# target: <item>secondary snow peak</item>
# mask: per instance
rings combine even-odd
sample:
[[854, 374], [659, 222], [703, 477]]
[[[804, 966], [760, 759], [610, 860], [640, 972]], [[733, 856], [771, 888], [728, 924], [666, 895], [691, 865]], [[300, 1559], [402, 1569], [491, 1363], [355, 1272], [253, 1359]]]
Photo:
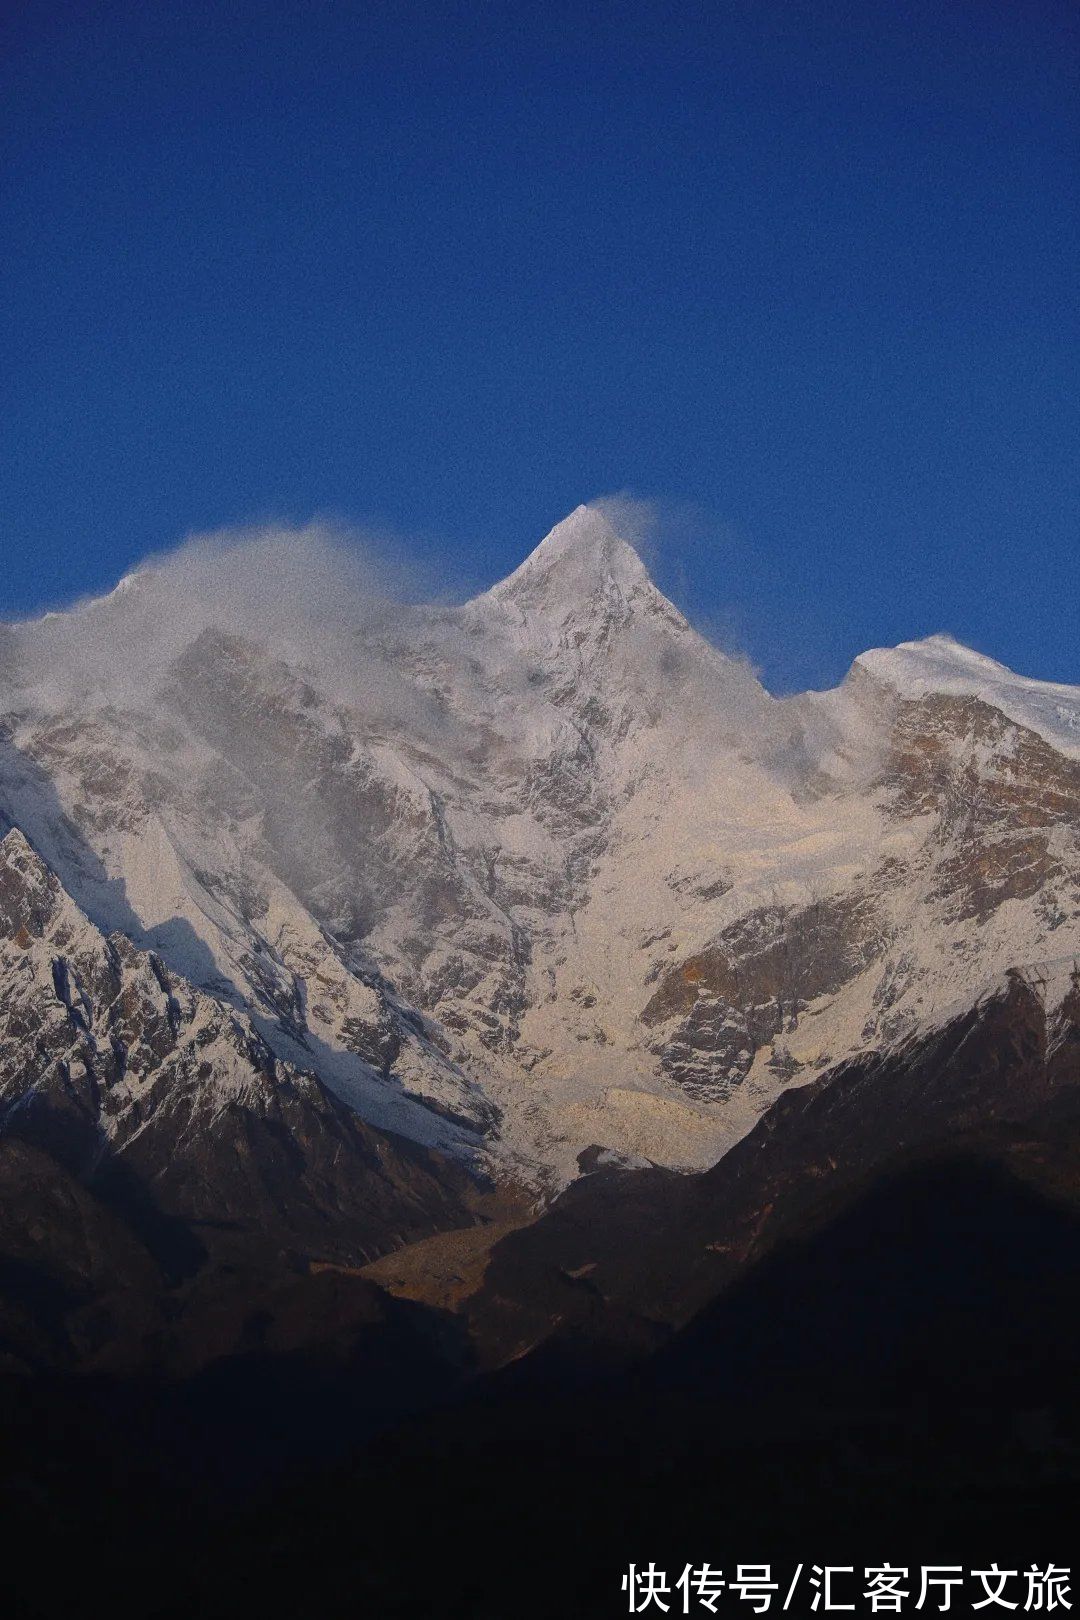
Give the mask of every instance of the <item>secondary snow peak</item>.
[[853, 669], [869, 676], [904, 699], [915, 700], [932, 694], [975, 697], [1000, 710], [1016, 723], [1037, 732], [1061, 752], [1074, 758], [1080, 755], [1080, 687], [1037, 680], [1014, 673], [1004, 665], [968, 647], [947, 634], [938, 634], [890, 648], [868, 650], [855, 659]]

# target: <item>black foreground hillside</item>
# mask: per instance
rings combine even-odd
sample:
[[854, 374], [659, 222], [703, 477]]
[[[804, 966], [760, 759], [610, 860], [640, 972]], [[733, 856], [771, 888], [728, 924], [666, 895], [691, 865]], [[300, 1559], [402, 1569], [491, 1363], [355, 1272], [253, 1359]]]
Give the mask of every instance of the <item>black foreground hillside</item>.
[[[72, 1306], [71, 1258], [99, 1200], [92, 1175], [72, 1176], [45, 1144], [5, 1137], [0, 1163], [16, 1197], [40, 1190], [32, 1260], [5, 1236], [4, 1522], [9, 1548], [26, 1548], [43, 1523], [63, 1528], [65, 1558], [8, 1561], [13, 1613], [65, 1614], [90, 1582], [119, 1614], [232, 1613], [253, 1601], [264, 1614], [533, 1615], [622, 1613], [619, 1579], [629, 1561], [955, 1561], [1070, 1559], [1080, 1481], [1076, 1288], [1080, 1250], [1080, 1032], [1076, 991], [1051, 1023], [1034, 988], [1016, 975], [999, 996], [903, 1055], [852, 1063], [781, 1099], [726, 1161], [699, 1177], [600, 1167], [582, 1177], [542, 1216], [493, 1239], [479, 1287], [454, 1310], [390, 1292], [350, 1268], [274, 1271], [253, 1235], [249, 1262], [240, 1218], [219, 1255], [203, 1233], [204, 1258], [183, 1277], [135, 1260], [146, 1222], [111, 1208], [130, 1245], [111, 1248]], [[71, 1310], [87, 1335], [101, 1273], [120, 1263], [126, 1310], [99, 1318], [124, 1337], [133, 1318], [168, 1323], [187, 1360], [152, 1371], [72, 1359]], [[161, 1206], [156, 1219], [184, 1225], [176, 1206]]]

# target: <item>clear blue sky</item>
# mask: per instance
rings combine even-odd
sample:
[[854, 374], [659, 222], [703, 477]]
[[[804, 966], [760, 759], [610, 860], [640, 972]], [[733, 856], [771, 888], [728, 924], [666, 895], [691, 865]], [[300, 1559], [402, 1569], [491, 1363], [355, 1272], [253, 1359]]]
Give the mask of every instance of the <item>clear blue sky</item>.
[[944, 628], [1025, 672], [1080, 682], [1078, 205], [1080, 13], [1070, 0], [849, 0], [461, 3], [190, 0], [6, 5], [0, 23], [0, 474], [0, 615], [109, 585], [137, 558], [199, 528], [324, 512], [397, 530], [452, 581], [486, 582], [509, 570], [557, 518], [584, 498], [622, 489], [696, 507], [697, 522], [675, 524], [655, 566], [659, 582], [693, 615], [741, 638], [774, 688], [833, 683], [857, 651]]

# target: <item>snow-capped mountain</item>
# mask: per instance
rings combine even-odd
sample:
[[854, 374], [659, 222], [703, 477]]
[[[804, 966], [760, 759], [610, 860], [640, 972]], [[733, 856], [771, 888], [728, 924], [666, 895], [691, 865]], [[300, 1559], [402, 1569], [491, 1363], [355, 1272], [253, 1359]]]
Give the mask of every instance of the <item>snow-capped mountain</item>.
[[[3, 1142], [43, 1156], [49, 1193], [20, 1210], [30, 1237], [65, 1229], [55, 1205], [90, 1197], [73, 1189], [90, 1188], [116, 1222], [112, 1233], [94, 1234], [103, 1212], [78, 1212], [83, 1256], [116, 1244], [115, 1269], [123, 1272], [125, 1226], [168, 1274], [182, 1275], [196, 1264], [205, 1229], [227, 1246], [230, 1227], [258, 1231], [261, 1249], [280, 1260], [301, 1251], [339, 1262], [361, 1262], [402, 1240], [470, 1219], [459, 1198], [469, 1178], [422, 1148], [378, 1133], [332, 1096], [316, 1075], [277, 1060], [246, 1014], [195, 988], [119, 931], [106, 938], [79, 909], [17, 828], [0, 838], [0, 1072], [3, 1076]], [[2, 1166], [5, 1183], [10, 1181], [9, 1151]]]
[[[638, 556], [599, 511], [581, 506], [506, 580], [460, 607], [392, 607], [336, 575], [313, 608], [301, 548], [267, 535], [236, 551], [147, 565], [107, 597], [0, 635], [0, 818], [22, 834], [96, 934], [130, 942], [285, 1073], [313, 1075], [369, 1123], [520, 1181], [565, 1182], [586, 1147], [688, 1169], [713, 1163], [778, 1094], [861, 1050], [887, 1050], [942, 1024], [1023, 968], [1049, 1003], [1065, 994], [1080, 945], [1080, 689], [1025, 679], [943, 637], [862, 655], [836, 691], [775, 700], [744, 663], [713, 648], [655, 588]], [[0, 1081], [10, 1105], [30, 1083], [6, 1070]]]

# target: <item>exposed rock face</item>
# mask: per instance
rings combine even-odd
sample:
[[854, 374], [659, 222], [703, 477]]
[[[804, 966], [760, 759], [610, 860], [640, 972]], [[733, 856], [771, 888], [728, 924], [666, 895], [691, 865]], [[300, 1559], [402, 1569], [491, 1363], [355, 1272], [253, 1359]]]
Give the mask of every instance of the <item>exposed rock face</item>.
[[[699, 1094], [727, 1094], [762, 1062], [785, 1078], [799, 1073], [800, 1018], [809, 1009], [840, 1036], [827, 1055], [882, 1045], [938, 1020], [937, 1007], [962, 1004], [980, 971], [1045, 960], [1069, 962], [1080, 950], [1080, 763], [976, 696], [943, 693], [892, 699], [859, 669], [851, 682], [854, 705], [872, 720], [879, 743], [867, 756], [870, 775], [858, 788], [881, 814], [877, 845], [866, 850], [875, 867], [854, 877], [845, 891], [804, 906], [769, 906], [742, 915], [699, 952], [669, 968], [640, 1014], [643, 1024], [663, 1031], [654, 1046], [671, 1076]], [[835, 784], [822, 800], [842, 812], [845, 800]], [[853, 1019], [850, 1031], [836, 1030], [838, 1012]]]
[[[879, 1050], [939, 1026], [1015, 968], [1045, 964], [1048, 983], [1080, 952], [1080, 692], [1022, 679], [943, 638], [861, 657], [838, 691], [775, 701], [742, 664], [712, 649], [654, 587], [639, 559], [598, 512], [579, 508], [507, 580], [459, 608], [374, 610], [349, 597], [331, 628], [301, 620], [285, 634], [208, 589], [179, 616], [170, 564], [143, 570], [113, 595], [67, 616], [9, 629], [0, 679], [0, 814], [24, 831], [117, 954], [124, 939], [244, 1021], [277, 1063], [314, 1074], [365, 1121], [470, 1160], [481, 1150], [495, 1175], [549, 1187], [569, 1180], [588, 1146], [685, 1169], [710, 1163], [743, 1134], [777, 1094], [866, 1049]], [[92, 1073], [106, 1111], [135, 1091], [100, 1047]], [[118, 649], [105, 675], [80, 676], [84, 642]], [[89, 1097], [90, 1077], [77, 1067], [70, 1084]], [[145, 987], [159, 1019], [166, 991]]]
[[944, 901], [947, 920], [986, 922], [1006, 900], [1026, 901], [1043, 892], [1047, 914], [1053, 916], [1062, 900], [1061, 922], [1075, 918], [1079, 873], [1077, 832], [1080, 827], [1080, 761], [1064, 758], [1038, 735], [1019, 726], [978, 698], [940, 695], [902, 704], [892, 735], [883, 779], [894, 815], [934, 817], [934, 841], [940, 851], [932, 899]]
[[469, 1223], [469, 1181], [463, 1170], [416, 1145], [378, 1133], [329, 1093], [316, 1077], [276, 1058], [245, 1015], [193, 987], [119, 933], [106, 939], [84, 916], [19, 831], [11, 830], [0, 842], [0, 1178], [19, 1218], [4, 1234], [3, 1265], [18, 1272], [36, 1302], [25, 1338], [9, 1323], [8, 1352], [47, 1358], [58, 1351], [42, 1341], [41, 1292], [55, 1297], [52, 1337], [87, 1352], [98, 1337], [115, 1351], [117, 1340], [158, 1329], [163, 1290], [241, 1258], [248, 1268], [304, 1269], [312, 1259], [354, 1266], [433, 1230]]
[[999, 1166], [1044, 1196], [1080, 1213], [1080, 973], [1073, 973], [1057, 1010], [1048, 1012], [1040, 987], [1014, 974], [997, 994], [932, 1034], [895, 1050], [852, 1060], [779, 1097], [748, 1135], [713, 1168], [698, 1176], [594, 1166], [533, 1224], [496, 1241], [481, 1282], [463, 1308], [490, 1364], [516, 1363], [550, 1341], [593, 1343], [618, 1356], [643, 1355], [727, 1292], [744, 1273], [786, 1243], [801, 1241], [873, 1188], [916, 1166], [965, 1158]]
[[883, 944], [875, 938], [876, 916], [868, 899], [852, 895], [794, 910], [773, 906], [752, 912], [730, 925], [708, 948], [668, 972], [640, 1015], [644, 1025], [673, 1024], [675, 1032], [661, 1050], [665, 1070], [692, 1091], [711, 1094], [704, 1065], [715, 1064], [720, 1095], [743, 1079], [758, 1052], [785, 1031], [795, 1031], [800, 1015], [816, 997], [838, 992], [872, 962]]
[[[0, 1229], [0, 1375], [26, 1473], [65, 1478], [56, 1522], [80, 1521], [113, 1454], [135, 1481], [117, 1516], [126, 1568], [146, 1472], [157, 1466], [156, 1414], [198, 1496], [221, 1430], [245, 1481], [260, 1450], [309, 1458], [311, 1442], [347, 1445], [476, 1381], [494, 1401], [451, 1406], [432, 1426], [397, 1435], [400, 1495], [387, 1497], [384, 1453], [333, 1528], [337, 1556], [376, 1501], [410, 1557], [417, 1514], [442, 1527], [453, 1567], [476, 1519], [461, 1443], [481, 1431], [474, 1472], [518, 1525], [566, 1491], [566, 1461], [601, 1398], [615, 1400], [595, 1440], [621, 1535], [641, 1452], [637, 1423], [653, 1397], [662, 1500], [685, 1465], [710, 1471], [735, 1422], [765, 1509], [741, 1545], [759, 1545], [788, 1462], [761, 1446], [757, 1420], [804, 1377], [811, 1447], [819, 1447], [819, 1399], [933, 1387], [950, 1413], [975, 1366], [996, 1428], [1003, 1369], [1020, 1415], [1030, 1400], [1011, 1368], [1071, 1400], [1073, 1339], [1052, 1332], [1072, 1295], [1080, 1179], [1080, 691], [1023, 680], [942, 638], [862, 657], [838, 691], [780, 700], [694, 633], [599, 514], [580, 509], [503, 584], [458, 608], [371, 610], [354, 595], [309, 622], [245, 610], [260, 549], [179, 602], [176, 562], [145, 570], [104, 601], [0, 634], [0, 1198], [18, 1215]], [[122, 1399], [68, 1437], [75, 1372]], [[570, 1399], [524, 1405], [524, 1447], [497, 1396], [535, 1379]], [[869, 1454], [855, 1490], [889, 1471], [856, 1424], [803, 1494], [813, 1500], [851, 1438]], [[290, 1610], [311, 1605], [312, 1558], [236, 1559], [304, 1584]], [[918, 1309], [880, 1299], [877, 1244]], [[144, 1513], [149, 1580], [173, 1501]], [[589, 1476], [572, 1533], [593, 1537]], [[44, 1425], [22, 1418], [25, 1391], [43, 1392]], [[675, 1468], [662, 1462], [674, 1432], [691, 1433]], [[689, 1488], [672, 1515], [683, 1557]], [[745, 1476], [736, 1466], [727, 1502], [738, 1513]], [[943, 1345], [936, 1385], [918, 1362]], [[917, 1484], [938, 1478], [932, 1450]]]
[[[1048, 1483], [1075, 1482], [1075, 1267], [1080, 1197], [1080, 692], [1021, 678], [943, 638], [862, 656], [840, 689], [779, 701], [695, 634], [600, 515], [581, 508], [505, 582], [457, 609], [373, 609], [355, 594], [310, 619], [271, 613], [252, 580], [281, 550], [215, 558], [192, 597], [177, 561], [144, 570], [101, 603], [0, 632], [0, 1200], [0, 1425], [17, 1461], [1, 1484], [6, 1525], [36, 1535], [43, 1514], [84, 1539], [80, 1556], [13, 1567], [33, 1614], [72, 1612], [91, 1568], [132, 1580], [139, 1613], [167, 1567], [175, 1612], [221, 1607], [218, 1560], [188, 1557], [217, 1460], [247, 1489], [262, 1467], [304, 1462], [303, 1482], [271, 1519], [258, 1496], [246, 1530], [201, 1523], [245, 1590], [266, 1580], [266, 1613], [337, 1608], [360, 1574], [371, 1612], [428, 1612], [431, 1566], [451, 1571], [449, 1607], [479, 1615], [470, 1536], [510, 1549], [492, 1615], [512, 1599], [552, 1612], [550, 1545], [587, 1541], [597, 1585], [554, 1597], [601, 1613], [622, 1560], [656, 1550], [657, 1523], [680, 1559], [723, 1527], [729, 1544], [805, 1554], [807, 1508], [830, 1504], [846, 1537], [868, 1491], [886, 1504], [864, 1545], [885, 1545], [904, 1494], [927, 1508], [914, 1548], [941, 1542], [942, 1506], [963, 1523], [997, 1467], [1013, 1485], [998, 1500], [1007, 1534], [1024, 1513], [1045, 1544]], [[427, 1418], [321, 1483], [305, 1470], [428, 1408]], [[1017, 1438], [1034, 1407], [1061, 1429], [1016, 1472]], [[945, 1414], [950, 1443], [909, 1460], [928, 1407]], [[387, 1555], [369, 1569], [351, 1563], [358, 1524]], [[49, 1604], [50, 1576], [71, 1567], [79, 1589]], [[415, 1562], [416, 1523], [443, 1555]], [[950, 1428], [976, 1394], [984, 1419]]]

